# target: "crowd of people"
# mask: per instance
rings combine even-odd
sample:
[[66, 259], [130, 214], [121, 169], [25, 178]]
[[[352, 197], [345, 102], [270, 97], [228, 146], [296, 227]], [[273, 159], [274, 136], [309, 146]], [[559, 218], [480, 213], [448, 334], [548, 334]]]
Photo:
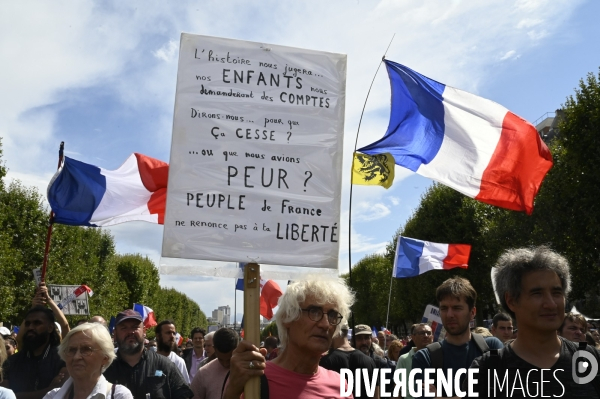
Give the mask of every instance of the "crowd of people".
[[[570, 272], [565, 258], [546, 247], [507, 250], [498, 260], [495, 284], [503, 311], [493, 317], [491, 328], [469, 328], [476, 314], [477, 293], [469, 281], [460, 277], [449, 278], [436, 289], [436, 296], [445, 333], [444, 340], [434, 342], [434, 332], [428, 323], [414, 323], [408, 336], [399, 338], [385, 331], [374, 332], [367, 324], [349, 325], [350, 311], [355, 299], [343, 280], [308, 279], [291, 283], [279, 301], [275, 318], [279, 337], [270, 336], [259, 346], [241, 339], [235, 330], [224, 327], [209, 333], [201, 327], [193, 328], [186, 342], [178, 347], [176, 324], [170, 320], [163, 320], [154, 327], [155, 339], [147, 340], [142, 316], [131, 308], [118, 313], [112, 337], [103, 317], [96, 316], [71, 328], [63, 314], [50, 297], [44, 283], [40, 285], [17, 334], [0, 326], [1, 399], [107, 399], [192, 398], [196, 399], [241, 398], [248, 380], [260, 377], [260, 398], [338, 398], [345, 389], [351, 389], [354, 398], [405, 397], [422, 397], [429, 393], [438, 397], [465, 397], [467, 392], [478, 393], [480, 397], [536, 397], [541, 390], [543, 396], [600, 398], [598, 362], [591, 378], [576, 376], [577, 353], [585, 352], [588, 359], [600, 360], [600, 336], [596, 325], [577, 313], [565, 313], [566, 298], [570, 290]], [[387, 385], [371, 377], [384, 370], [414, 374], [415, 383], [408, 389], [399, 389], [397, 380]], [[471, 381], [459, 371], [470, 368], [496, 373], [496, 378], [522, 382], [517, 390], [509, 384], [497, 385], [489, 373], [479, 373], [479, 380]], [[349, 381], [345, 370], [365, 378]], [[541, 379], [528, 378], [532, 372], [541, 372]], [[439, 385], [444, 378], [454, 381], [454, 385]]]

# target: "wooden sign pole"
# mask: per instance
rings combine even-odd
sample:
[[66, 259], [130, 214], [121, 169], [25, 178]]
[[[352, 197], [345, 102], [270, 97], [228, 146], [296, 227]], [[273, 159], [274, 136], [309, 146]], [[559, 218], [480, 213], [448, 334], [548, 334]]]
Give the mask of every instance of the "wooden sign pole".
[[[258, 347], [260, 346], [260, 266], [256, 263], [249, 263], [244, 268], [244, 339]], [[246, 384], [244, 390], [244, 395], [246, 399], [260, 399], [260, 378], [256, 377], [249, 380]]]

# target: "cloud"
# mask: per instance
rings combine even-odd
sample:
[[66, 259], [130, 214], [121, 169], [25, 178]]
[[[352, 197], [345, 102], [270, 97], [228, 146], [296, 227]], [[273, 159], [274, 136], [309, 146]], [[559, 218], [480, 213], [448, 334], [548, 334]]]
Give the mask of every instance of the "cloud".
[[503, 61], [508, 59], [512, 59], [517, 58], [515, 50], [511, 50], [507, 52], [501, 57], [500, 56], [500, 60]]
[[381, 219], [386, 217], [391, 213], [390, 209], [382, 203], [377, 203], [361, 202], [353, 205], [352, 215], [355, 222], [368, 221], [373, 221]]
[[177, 42], [171, 39], [170, 41], [154, 52], [153, 51], [153, 55], [157, 58], [167, 62], [171, 62], [175, 60], [178, 48]]

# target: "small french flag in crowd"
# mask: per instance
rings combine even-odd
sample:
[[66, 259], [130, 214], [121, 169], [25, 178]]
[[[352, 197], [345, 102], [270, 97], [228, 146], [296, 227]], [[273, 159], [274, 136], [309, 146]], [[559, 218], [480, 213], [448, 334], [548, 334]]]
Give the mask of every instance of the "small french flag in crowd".
[[504, 208], [532, 213], [534, 199], [546, 174], [553, 165], [552, 156], [534, 126], [502, 106], [492, 101], [435, 81], [403, 65], [385, 59], [392, 92], [392, 101], [389, 125], [385, 137], [357, 151], [371, 155], [390, 153], [397, 164], [448, 186], [476, 200]]
[[54, 222], [67, 225], [86, 226], [108, 226], [130, 221], [144, 221], [163, 224], [166, 204], [166, 193], [168, 177], [168, 163], [134, 152], [118, 170], [111, 171], [65, 157], [63, 163], [50, 182], [47, 194], [49, 203], [54, 213]]
[[153, 310], [150, 308], [141, 304], [134, 303], [133, 306], [133, 310], [138, 312], [142, 316], [143, 320], [144, 327], [149, 328], [157, 325], [157, 324]]
[[175, 336], [175, 340], [177, 344], [178, 347], [182, 345], [183, 341], [184, 338], [177, 332]]
[[459, 267], [467, 269], [471, 246], [466, 244], [443, 244], [430, 242], [399, 236], [397, 241], [396, 254], [393, 270], [393, 277], [402, 278], [413, 277], [424, 273], [431, 270], [446, 270]]

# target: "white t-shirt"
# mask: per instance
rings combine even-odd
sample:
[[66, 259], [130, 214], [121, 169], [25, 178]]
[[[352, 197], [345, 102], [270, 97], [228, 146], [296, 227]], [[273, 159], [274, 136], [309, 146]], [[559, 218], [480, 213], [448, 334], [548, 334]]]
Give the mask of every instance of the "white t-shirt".
[[184, 360], [174, 352], [170, 352], [170, 353], [168, 357], [180, 372], [186, 384], [190, 385], [190, 381], [186, 365]]
[[[133, 397], [129, 389], [122, 385], [117, 384], [115, 388], [114, 397], [111, 398], [111, 392], [112, 384], [109, 383], [102, 374], [100, 378], [87, 399], [133, 399]], [[69, 391], [73, 384], [73, 378], [68, 378], [61, 388], [56, 388], [48, 392], [42, 399], [63, 399], [68, 396]]]

